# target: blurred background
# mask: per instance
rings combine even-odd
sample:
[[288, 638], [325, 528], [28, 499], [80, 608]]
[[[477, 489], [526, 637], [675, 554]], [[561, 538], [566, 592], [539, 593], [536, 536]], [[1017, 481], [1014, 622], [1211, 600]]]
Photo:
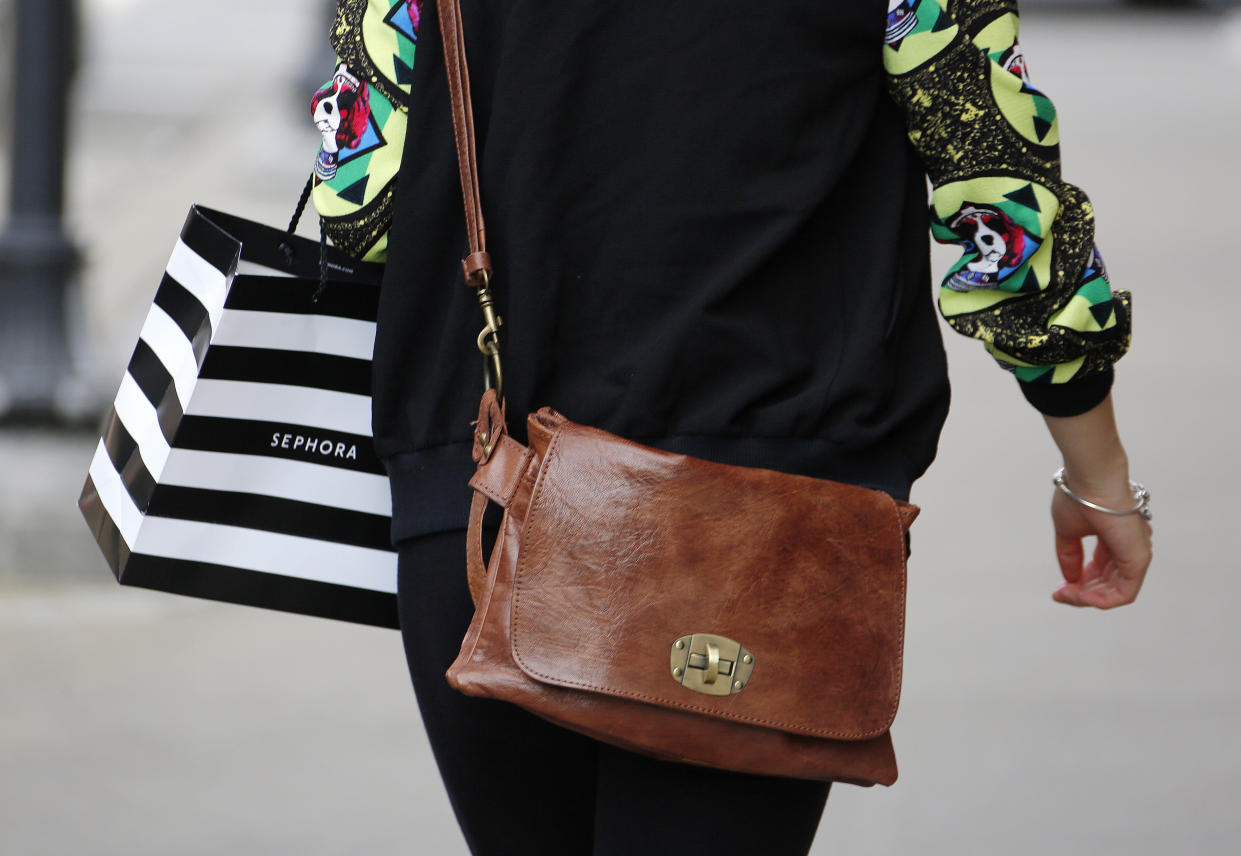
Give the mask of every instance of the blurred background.
[[[145, 0], [0, 0], [0, 239], [0, 854], [328, 854], [346, 852], [465, 853], [425, 743], [396, 632], [117, 587], [74, 507], [97, 437], [97, 414], [110, 402], [189, 204], [198, 202], [278, 225], [287, 220], [320, 141], [307, 109], [310, 92], [331, 74], [328, 4], [303, 0], [217, 0], [210, 4]], [[1241, 301], [1228, 251], [1241, 183], [1240, 15], [1235, 4], [1023, 0], [1023, 42], [1035, 82], [1057, 101], [1066, 177], [1091, 193], [1112, 282], [1135, 293], [1136, 347], [1119, 368], [1115, 397], [1135, 475], [1153, 490], [1157, 558], [1139, 604], [1114, 613], [1085, 613], [1051, 604], [1057, 574], [1046, 515], [1056, 454], [1036, 415], [978, 347], [947, 333], [955, 401], [936, 465], [914, 491], [925, 513], [913, 530], [905, 690], [894, 733], [903, 776], [894, 789], [835, 788], [814, 854], [1111, 854], [1234, 853], [1241, 836], [1241, 621], [1241, 467], [1236, 347]], [[40, 59], [18, 49], [18, 7], [56, 35]], [[54, 106], [64, 97], [66, 124], [31, 119], [30, 103]], [[940, 270], [953, 253], [936, 251]]]

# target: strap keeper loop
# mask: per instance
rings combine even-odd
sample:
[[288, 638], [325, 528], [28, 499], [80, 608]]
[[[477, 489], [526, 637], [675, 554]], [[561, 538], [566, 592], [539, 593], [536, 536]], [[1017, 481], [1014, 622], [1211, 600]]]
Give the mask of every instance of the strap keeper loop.
[[461, 261], [467, 287], [476, 288], [485, 285], [492, 272], [492, 266], [490, 254], [484, 251], [469, 254]]

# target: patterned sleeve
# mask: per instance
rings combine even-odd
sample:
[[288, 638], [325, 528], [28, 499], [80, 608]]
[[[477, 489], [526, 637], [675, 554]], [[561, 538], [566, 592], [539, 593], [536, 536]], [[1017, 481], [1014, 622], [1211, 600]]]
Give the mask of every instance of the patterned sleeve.
[[910, 138], [932, 182], [931, 229], [936, 241], [960, 244], [964, 253], [946, 275], [940, 290], [939, 309], [955, 331], [981, 340], [999, 364], [1014, 373], [1031, 404], [1046, 414], [1064, 416], [1085, 412], [1104, 399], [1110, 389], [1113, 364], [1127, 351], [1130, 337], [1130, 295], [1112, 291], [1102, 260], [1093, 243], [1094, 213], [1084, 192], [1060, 179], [1059, 130], [1052, 101], [1031, 85], [1018, 39], [1019, 19], [1014, 0], [890, 0], [883, 54], [890, 92], [904, 113]]

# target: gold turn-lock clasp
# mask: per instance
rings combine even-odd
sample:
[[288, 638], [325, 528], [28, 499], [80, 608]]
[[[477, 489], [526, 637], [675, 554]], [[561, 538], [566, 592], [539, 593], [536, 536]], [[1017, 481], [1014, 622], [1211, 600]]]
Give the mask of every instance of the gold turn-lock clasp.
[[754, 668], [754, 656], [738, 642], [716, 634], [696, 633], [679, 638], [673, 643], [671, 653], [671, 671], [673, 679], [686, 688], [704, 694], [724, 696], [740, 692], [748, 683]]

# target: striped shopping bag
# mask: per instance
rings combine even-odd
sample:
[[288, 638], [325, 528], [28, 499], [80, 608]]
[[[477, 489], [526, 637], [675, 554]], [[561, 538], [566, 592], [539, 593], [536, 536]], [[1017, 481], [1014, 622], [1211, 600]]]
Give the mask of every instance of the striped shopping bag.
[[326, 279], [320, 277], [320, 245], [253, 222], [200, 207], [192, 208], [170, 259], [94, 455], [79, 505], [117, 579], [123, 584], [395, 628], [396, 555], [389, 542], [391, 508], [387, 477], [371, 445], [370, 378], [380, 266], [357, 262], [329, 247]]

